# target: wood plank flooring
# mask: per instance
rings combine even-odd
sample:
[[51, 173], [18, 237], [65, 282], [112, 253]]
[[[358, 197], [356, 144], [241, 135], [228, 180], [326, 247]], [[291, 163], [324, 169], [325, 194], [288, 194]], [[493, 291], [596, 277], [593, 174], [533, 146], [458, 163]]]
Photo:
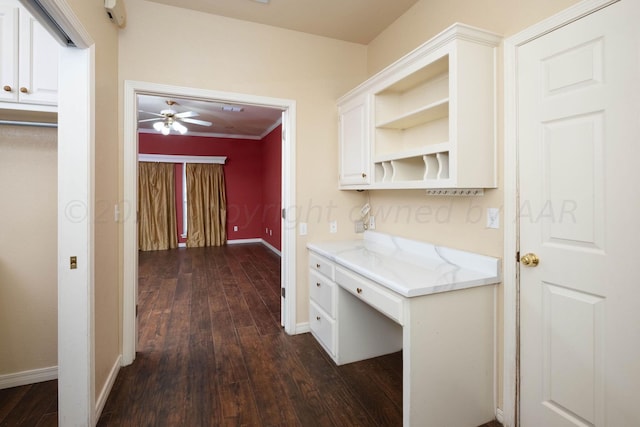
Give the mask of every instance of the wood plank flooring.
[[[140, 253], [139, 274], [139, 346], [136, 361], [130, 366], [121, 369], [97, 426], [402, 426], [402, 357], [400, 353], [336, 367], [309, 333], [288, 337], [280, 326], [280, 258], [261, 245], [251, 244]], [[54, 382], [0, 391], [0, 426], [56, 426]], [[44, 402], [27, 395], [41, 386], [50, 401]], [[47, 407], [46, 413], [36, 415], [37, 407]], [[495, 422], [482, 427], [500, 426]]]

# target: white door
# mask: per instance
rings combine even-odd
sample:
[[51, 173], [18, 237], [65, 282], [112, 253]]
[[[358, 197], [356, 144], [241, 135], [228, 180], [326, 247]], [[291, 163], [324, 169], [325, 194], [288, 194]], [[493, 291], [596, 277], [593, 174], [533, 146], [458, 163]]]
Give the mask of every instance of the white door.
[[[640, 271], [634, 251], [640, 239], [640, 1], [623, 0], [524, 45], [518, 51], [518, 116], [520, 208], [520, 362], [521, 372], [520, 419], [522, 427], [586, 426], [640, 427]], [[523, 256], [529, 252], [539, 256], [539, 266], [525, 266]]]

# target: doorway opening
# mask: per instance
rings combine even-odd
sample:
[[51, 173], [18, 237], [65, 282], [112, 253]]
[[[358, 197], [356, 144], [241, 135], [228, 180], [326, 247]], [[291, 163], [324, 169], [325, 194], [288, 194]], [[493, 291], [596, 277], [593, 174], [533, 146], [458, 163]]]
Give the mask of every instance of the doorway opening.
[[138, 129], [139, 96], [146, 96], [158, 97], [164, 99], [176, 98], [192, 100], [196, 102], [230, 105], [235, 107], [258, 108], [276, 110], [282, 114], [282, 134], [281, 203], [282, 207], [281, 232], [281, 284], [283, 298], [281, 300], [281, 321], [286, 333], [295, 334], [296, 325], [295, 268], [296, 264], [295, 235], [295, 101], [283, 99], [183, 87], [162, 85], [145, 82], [125, 81], [124, 115], [124, 220], [124, 259], [123, 314], [123, 364], [128, 365], [134, 361], [137, 340], [136, 319], [138, 253], [137, 230], [137, 173], [139, 148]]

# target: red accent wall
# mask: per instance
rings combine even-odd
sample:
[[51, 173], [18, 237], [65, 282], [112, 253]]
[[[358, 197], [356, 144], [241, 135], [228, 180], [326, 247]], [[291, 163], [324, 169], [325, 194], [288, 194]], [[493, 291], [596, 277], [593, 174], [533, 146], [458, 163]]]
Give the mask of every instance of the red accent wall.
[[262, 182], [263, 204], [263, 222], [262, 231], [264, 240], [279, 250], [281, 250], [281, 211], [282, 205], [281, 201], [282, 187], [281, 173], [282, 167], [282, 127], [279, 126], [262, 139], [263, 178]]
[[[145, 133], [139, 134], [139, 153], [156, 154], [219, 156], [228, 156], [224, 167], [227, 199], [227, 240], [261, 238], [280, 250], [281, 228], [279, 218], [281, 194], [281, 125], [260, 141], [244, 139], [218, 138], [192, 136], [151, 134]], [[176, 164], [176, 210], [178, 222], [178, 236], [180, 243], [185, 241], [182, 237], [182, 164]], [[265, 228], [272, 230], [271, 234], [265, 232]], [[234, 226], [238, 226], [238, 231], [234, 231]], [[276, 221], [275, 212], [279, 215]]]

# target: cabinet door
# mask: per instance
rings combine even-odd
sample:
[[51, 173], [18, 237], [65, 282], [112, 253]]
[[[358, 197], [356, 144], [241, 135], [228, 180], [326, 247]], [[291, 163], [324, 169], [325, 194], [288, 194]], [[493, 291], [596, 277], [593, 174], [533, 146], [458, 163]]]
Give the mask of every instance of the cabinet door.
[[17, 85], [18, 65], [18, 7], [0, 2], [0, 100], [14, 102], [18, 100], [18, 89]]
[[19, 71], [19, 84], [20, 88], [19, 101], [23, 103], [51, 105], [56, 105], [58, 96], [58, 57], [60, 46], [55, 40], [26, 10], [20, 9], [20, 48]]
[[369, 99], [366, 95], [339, 106], [339, 162], [340, 186], [362, 186], [370, 183], [371, 175], [369, 125]]

